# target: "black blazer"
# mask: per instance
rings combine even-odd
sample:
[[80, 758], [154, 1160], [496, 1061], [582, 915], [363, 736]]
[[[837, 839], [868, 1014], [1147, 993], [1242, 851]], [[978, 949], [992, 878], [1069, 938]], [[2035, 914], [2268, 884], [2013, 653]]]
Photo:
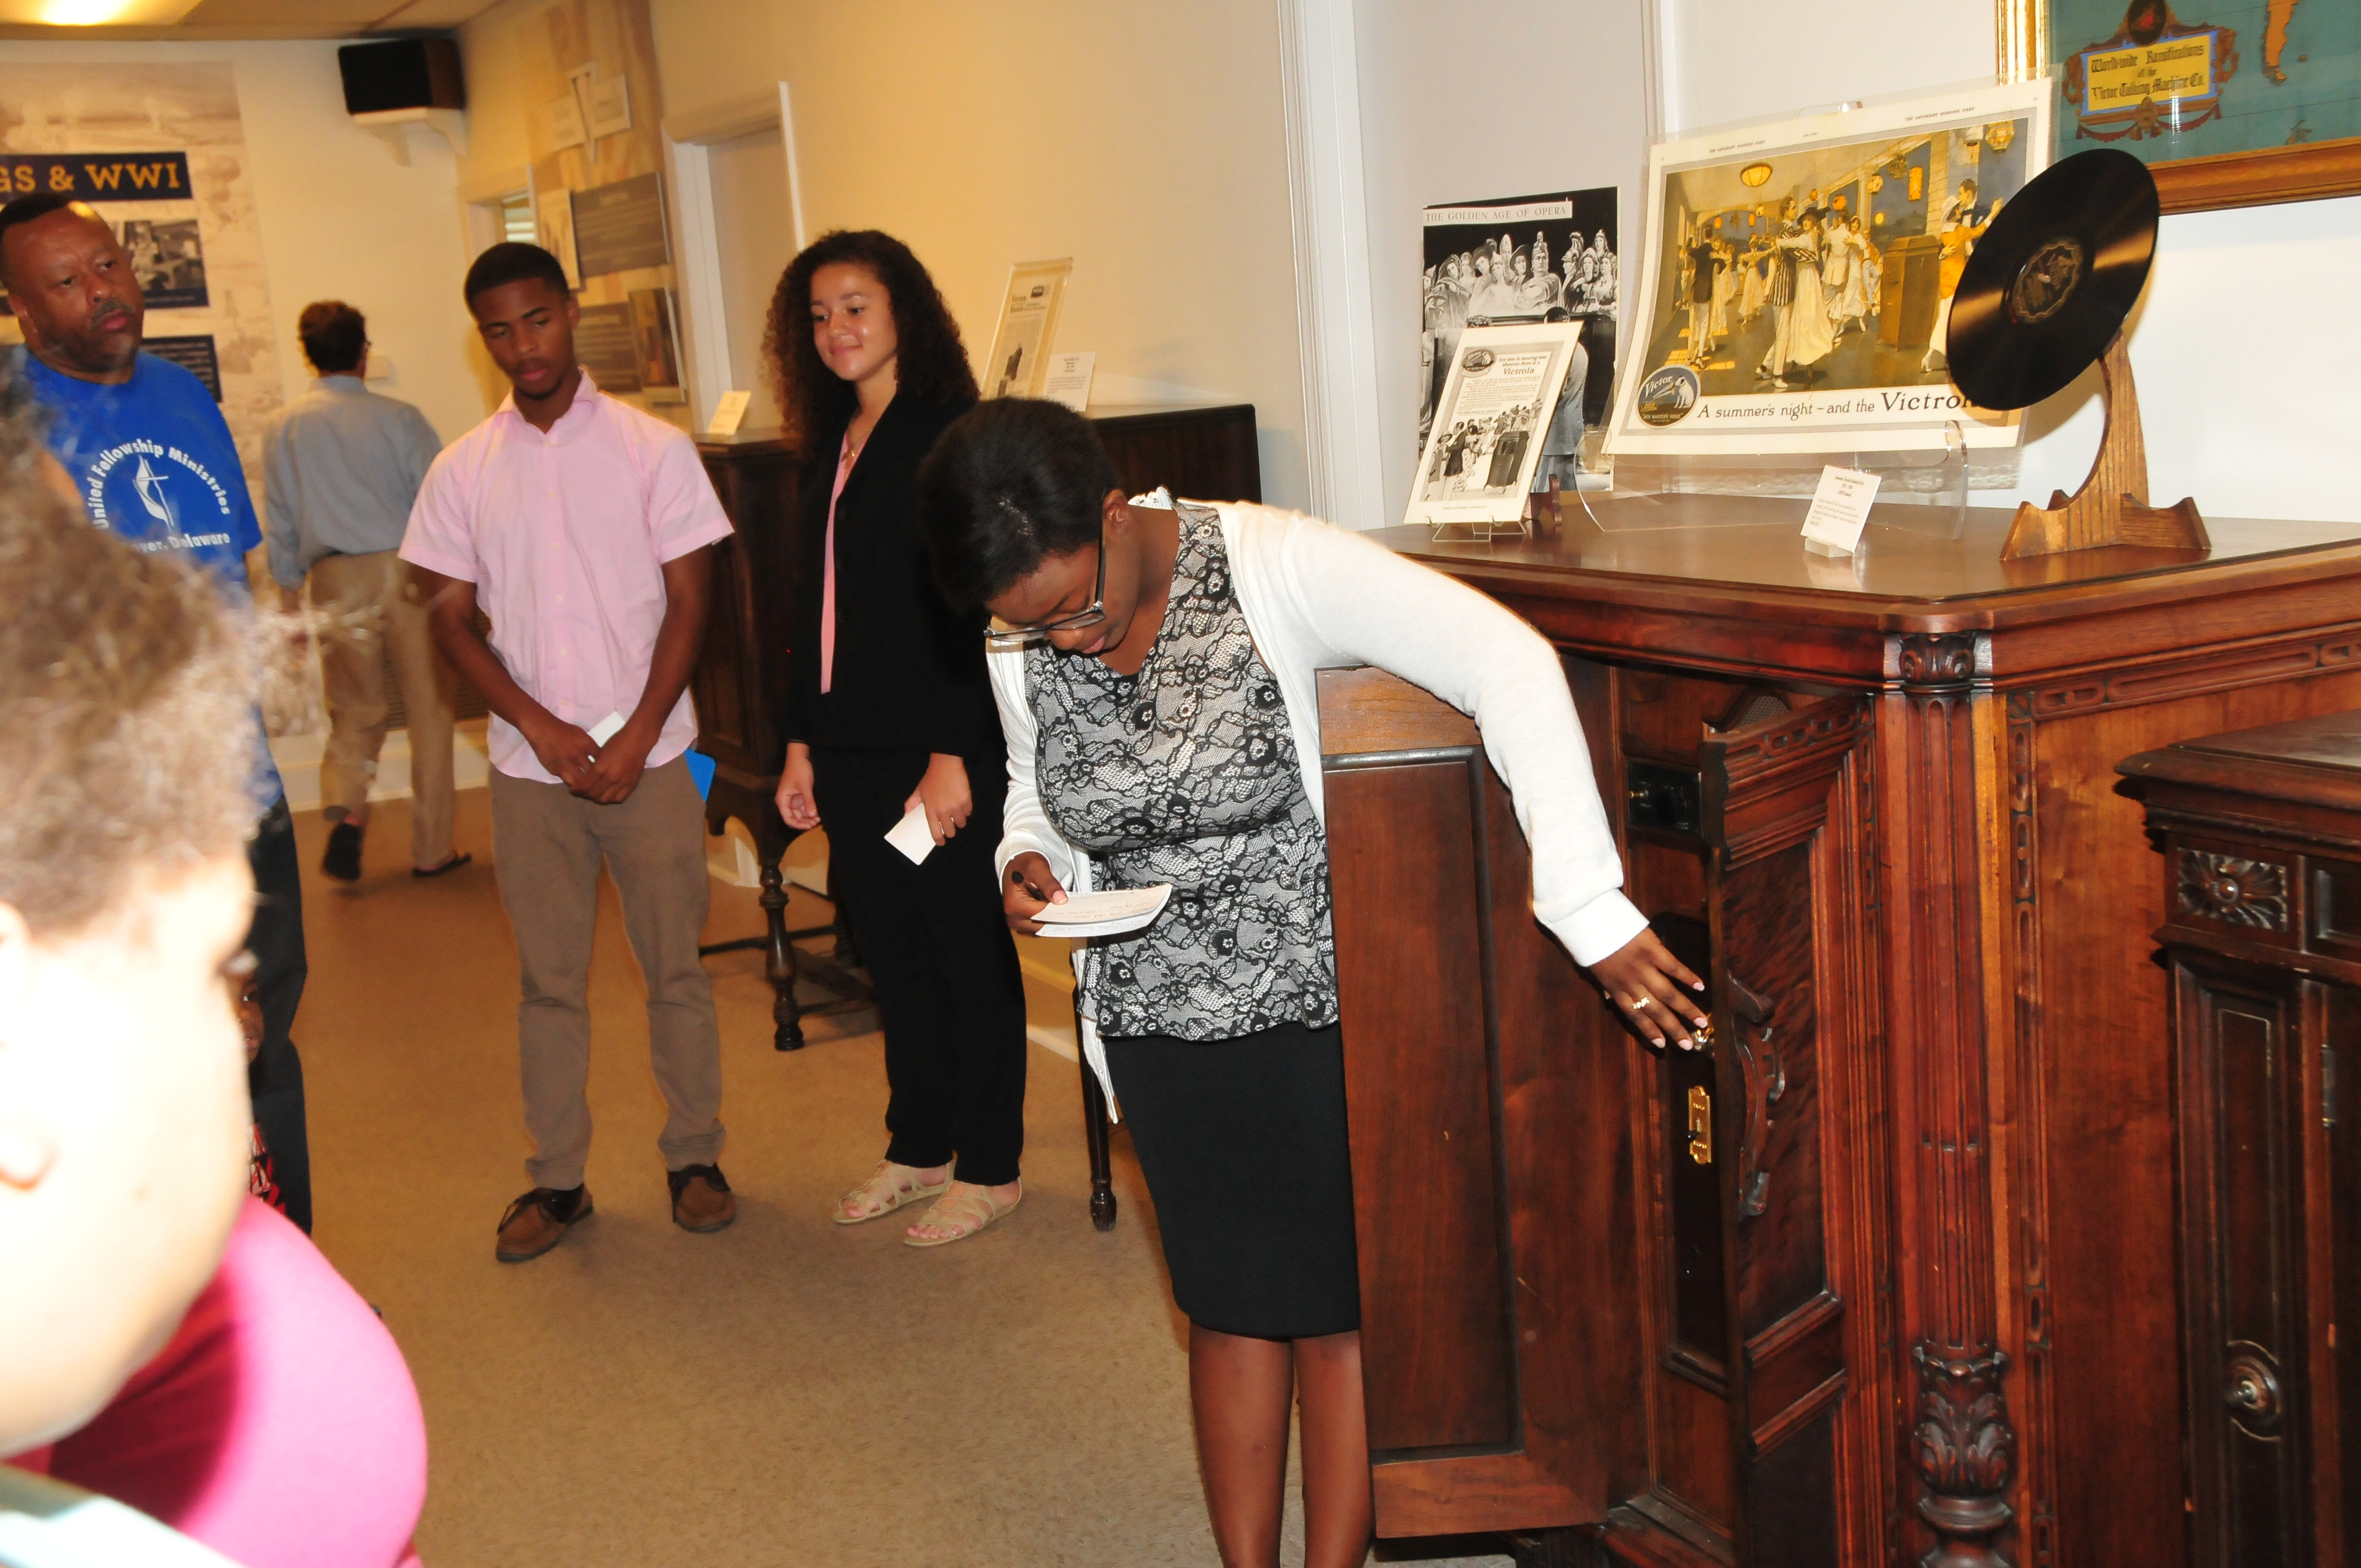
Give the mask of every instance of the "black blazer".
[[945, 428], [971, 406], [928, 407], [898, 395], [881, 416], [850, 473], [835, 513], [836, 616], [831, 691], [819, 692], [820, 618], [829, 497], [844, 427], [830, 431], [807, 451], [796, 514], [797, 570], [785, 738], [818, 749], [921, 751], [997, 763], [1004, 743], [985, 664], [983, 613], [954, 613], [935, 587], [914, 507], [917, 468]]

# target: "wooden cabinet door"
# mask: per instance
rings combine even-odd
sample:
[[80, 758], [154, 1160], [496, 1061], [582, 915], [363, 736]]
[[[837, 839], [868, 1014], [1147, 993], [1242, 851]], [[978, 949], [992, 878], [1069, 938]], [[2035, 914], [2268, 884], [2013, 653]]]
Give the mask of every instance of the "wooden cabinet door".
[[[1653, 1060], [1637, 1119], [1649, 1132], [1642, 1153], [1643, 1266], [1650, 1279], [1650, 1478], [1621, 1513], [1627, 1526], [1660, 1540], [1662, 1559], [1774, 1564], [1859, 1562], [1875, 1524], [1846, 1503], [1841, 1477], [1851, 1334], [1841, 1226], [1844, 1135], [1829, 1102], [1845, 1097], [1843, 1057], [1860, 1050], [1855, 1017], [1861, 950], [1856, 842], [1850, 829], [1852, 764], [1867, 722], [1861, 699], [1841, 696], [1773, 709], [1758, 721], [1705, 733], [1693, 774], [1666, 763], [1636, 763], [1627, 795], [1642, 897], [1661, 937], [1708, 982], [1712, 1038], [1702, 1051], [1670, 1050]], [[1703, 906], [1685, 906], [1674, 890], [1686, 887]]]
[[[1530, 856], [1507, 793], [1489, 767], [1472, 722], [1426, 693], [1375, 670], [1323, 674], [1321, 684], [1323, 767], [1362, 1297], [1362, 1343], [1378, 1533], [1407, 1537], [1570, 1526], [1604, 1519], [1619, 1458], [1638, 1446], [1637, 1293], [1631, 1268], [1630, 1042], [1605, 1024], [1601, 1000], [1532, 915]], [[1595, 675], [1575, 686], [1595, 749], [1611, 736]]]
[[[2287, 971], [2176, 947], [2173, 952], [2183, 1293], [2193, 1562], [2201, 1568], [2289, 1568], [2345, 1560], [2334, 1522], [2340, 1510], [2333, 1376], [2315, 1370], [2314, 1341], [2334, 1353], [2336, 1289], [2317, 1253], [2333, 1232], [2339, 1195], [2334, 1191], [2336, 1041], [2351, 1039], [2361, 998]], [[2286, 880], [2285, 867], [2176, 846], [2184, 867], [2227, 863]], [[2316, 1446], [2328, 1461], [2315, 1468]]]

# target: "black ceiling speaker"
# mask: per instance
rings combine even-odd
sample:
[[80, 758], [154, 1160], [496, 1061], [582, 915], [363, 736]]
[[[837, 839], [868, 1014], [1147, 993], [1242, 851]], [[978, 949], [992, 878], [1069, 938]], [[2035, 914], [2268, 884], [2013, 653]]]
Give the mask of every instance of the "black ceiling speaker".
[[465, 96], [459, 53], [455, 40], [438, 38], [410, 38], [340, 46], [338, 55], [346, 110], [353, 115], [412, 108], [464, 109]]

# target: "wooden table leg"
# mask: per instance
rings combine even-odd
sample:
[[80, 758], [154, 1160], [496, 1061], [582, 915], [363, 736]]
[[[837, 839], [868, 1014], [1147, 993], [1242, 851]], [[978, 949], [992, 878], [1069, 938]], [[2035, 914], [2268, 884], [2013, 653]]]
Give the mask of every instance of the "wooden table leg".
[[1087, 1059], [1080, 1064], [1086, 1136], [1092, 1179], [1090, 1208], [1094, 1228], [1103, 1233], [1115, 1226], [1118, 1204], [1111, 1184], [1110, 1130], [1104, 1091]]
[[784, 1052], [804, 1048], [806, 1042], [795, 993], [797, 974], [796, 953], [789, 938], [785, 915], [788, 900], [776, 855], [762, 860], [760, 903], [765, 914], [767, 930], [764, 974], [774, 989], [774, 1049]]

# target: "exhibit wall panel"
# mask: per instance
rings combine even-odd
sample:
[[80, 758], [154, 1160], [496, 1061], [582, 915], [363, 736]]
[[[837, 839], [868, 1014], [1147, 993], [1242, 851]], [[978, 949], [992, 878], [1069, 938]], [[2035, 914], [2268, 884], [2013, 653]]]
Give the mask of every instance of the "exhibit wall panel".
[[[2361, 265], [2361, 197], [2169, 216], [2163, 222], [2154, 271], [2128, 339], [2149, 452], [2151, 498], [2166, 503], [2190, 495], [2207, 515], [2349, 521], [2361, 515], [2348, 481], [2347, 433], [2361, 422], [2361, 386], [2349, 368], [2361, 359], [2361, 315], [2341, 304], [2341, 283]], [[1887, 0], [1657, 0], [1663, 10], [1662, 94], [1669, 130], [1765, 116], [1991, 76], [1996, 67], [1993, 0], [1916, 0], [1899, 10]], [[1977, 495], [1979, 502], [2047, 501], [2053, 489], [2075, 490], [2095, 455], [2103, 426], [2095, 370], [2028, 414], [2015, 489]]]
[[464, 266], [454, 158], [447, 143], [423, 129], [410, 132], [410, 165], [397, 165], [384, 142], [355, 126], [344, 107], [335, 42], [69, 43], [0, 41], [0, 65], [74, 65], [102, 75], [110, 66], [227, 63], [234, 69], [251, 190], [260, 232], [281, 394], [291, 399], [312, 382], [294, 328], [303, 305], [317, 299], [341, 298], [365, 312], [375, 348], [394, 371], [374, 388], [418, 405], [446, 441], [481, 418], [485, 405], [465, 362], [470, 335], [456, 302]]
[[1075, 266], [1057, 333], [1059, 349], [1097, 351], [1094, 405], [1241, 400], [1256, 404], [1265, 497], [1290, 507], [1308, 501], [1293, 249], [1276, 8], [1266, 0], [1206, 0], [1192, 5], [1103, 5], [1088, 0], [1000, 0], [928, 9], [925, 27], [905, 26], [855, 0], [792, 0], [756, 8], [724, 0], [650, 0], [665, 104], [680, 117], [789, 82], [806, 226], [813, 236], [837, 227], [880, 227], [906, 240], [934, 273], [977, 361], [987, 351], [1011, 263], [1071, 256]]
[[[530, 168], [541, 243], [580, 265], [577, 295], [585, 313], [576, 339], [577, 354], [601, 389], [686, 429], [690, 423], [679, 332], [674, 207], [662, 185], [668, 163], [661, 128], [664, 107], [646, 0], [506, 0], [461, 26], [459, 41], [473, 119], [481, 125], [462, 164], [462, 184], [470, 186], [503, 169]], [[552, 105], [588, 103], [576, 77], [608, 91], [620, 82], [628, 104], [628, 125], [562, 146]], [[480, 349], [474, 365], [494, 405], [508, 389]]]
[[[1356, 0], [1363, 158], [1388, 524], [1402, 520], [1418, 456], [1422, 208], [1431, 205], [1610, 185], [1618, 189], [1618, 255], [1627, 255], [1639, 231], [1641, 179], [1648, 142], [1643, 6], [1633, 0], [1477, 0], [1470, 5], [1436, 0]], [[1504, 62], [1517, 76], [1513, 90], [1488, 76]], [[1621, 292], [1628, 301], [1631, 280], [1627, 266]]]

